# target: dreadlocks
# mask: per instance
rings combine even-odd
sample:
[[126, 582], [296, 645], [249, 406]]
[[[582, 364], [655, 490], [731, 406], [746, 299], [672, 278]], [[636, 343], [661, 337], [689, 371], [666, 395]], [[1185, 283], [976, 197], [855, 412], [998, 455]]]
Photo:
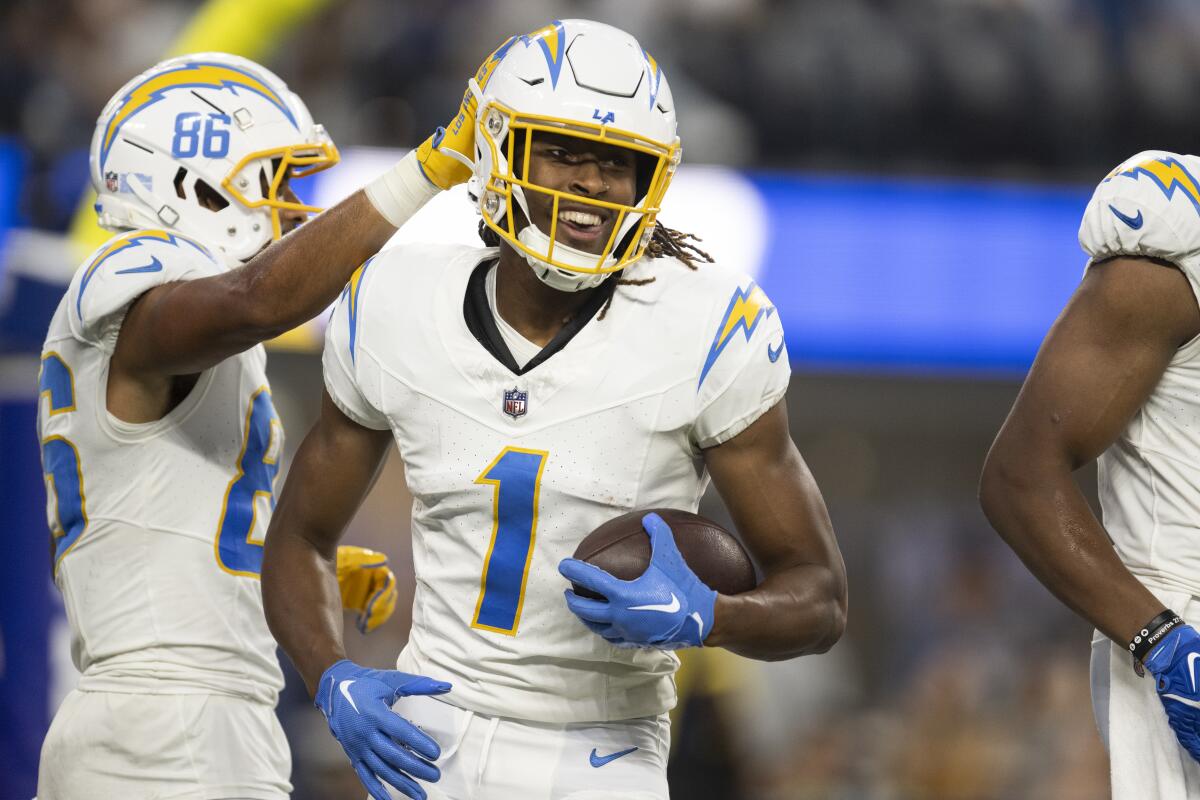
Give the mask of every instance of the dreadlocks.
[[697, 260], [706, 263], [712, 263], [713, 259], [707, 252], [699, 248], [694, 242], [700, 242], [700, 238], [693, 234], [681, 232], [661, 225], [656, 225], [651, 240], [646, 249], [646, 254], [653, 258], [676, 258], [690, 269], [694, 270], [698, 268]]

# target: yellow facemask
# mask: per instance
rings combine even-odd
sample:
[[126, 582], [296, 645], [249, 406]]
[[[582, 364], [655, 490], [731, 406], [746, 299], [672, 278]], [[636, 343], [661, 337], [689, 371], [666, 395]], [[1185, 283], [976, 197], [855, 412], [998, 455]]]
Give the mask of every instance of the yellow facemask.
[[[662, 200], [680, 160], [681, 151], [678, 141], [670, 143], [658, 142], [637, 134], [597, 124], [533, 114], [521, 114], [493, 100], [486, 105], [478, 116], [477, 139], [490, 149], [492, 168], [480, 201], [484, 223], [517, 250], [558, 269], [585, 274], [604, 274], [618, 271], [642, 256], [652, 236]], [[532, 141], [534, 132], [551, 133], [623, 148], [650, 158], [653, 164], [651, 176], [644, 194], [636, 205], [620, 204], [547, 188], [531, 182], [528, 178]], [[559, 203], [564, 200], [614, 212], [617, 216], [602, 252], [585, 254], [556, 241]], [[539, 252], [520, 240], [516, 212], [521, 206], [515, 191], [518, 186], [522, 192], [537, 192], [552, 198], [551, 229], [543, 232], [550, 238], [547, 252]], [[517, 175], [514, 169], [517, 131], [524, 132], [521, 175]], [[630, 227], [625, 223], [632, 218], [637, 219]]]
[[[280, 211], [302, 211], [310, 214], [322, 212], [322, 208], [284, 199], [278, 195], [285, 178], [298, 179], [332, 167], [340, 160], [339, 152], [331, 140], [321, 143], [291, 145], [252, 152], [241, 159], [222, 180], [221, 187], [231, 194], [236, 201], [249, 208], [267, 207], [271, 209], [273, 239], [278, 240], [282, 235]], [[249, 164], [261, 158], [274, 165], [273, 175], [269, 179], [265, 196], [258, 199], [247, 198], [244, 190], [249, 187], [251, 178], [243, 174]]]

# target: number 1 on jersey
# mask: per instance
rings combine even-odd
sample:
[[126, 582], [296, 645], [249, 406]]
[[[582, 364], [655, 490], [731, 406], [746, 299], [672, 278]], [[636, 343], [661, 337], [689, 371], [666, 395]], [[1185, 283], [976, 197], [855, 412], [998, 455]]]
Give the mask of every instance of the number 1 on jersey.
[[507, 446], [474, 482], [493, 485], [493, 529], [483, 568], [480, 592], [472, 625], [477, 628], [516, 636], [536, 535], [540, 481], [548, 452]]

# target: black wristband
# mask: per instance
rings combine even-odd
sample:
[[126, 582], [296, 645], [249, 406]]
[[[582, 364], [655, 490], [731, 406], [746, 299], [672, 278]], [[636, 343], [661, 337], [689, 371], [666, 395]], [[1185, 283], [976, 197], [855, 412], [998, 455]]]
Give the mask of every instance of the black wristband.
[[1128, 648], [1133, 656], [1135, 664], [1139, 664], [1168, 631], [1183, 623], [1183, 619], [1174, 611], [1166, 609], [1139, 630], [1128, 644]]

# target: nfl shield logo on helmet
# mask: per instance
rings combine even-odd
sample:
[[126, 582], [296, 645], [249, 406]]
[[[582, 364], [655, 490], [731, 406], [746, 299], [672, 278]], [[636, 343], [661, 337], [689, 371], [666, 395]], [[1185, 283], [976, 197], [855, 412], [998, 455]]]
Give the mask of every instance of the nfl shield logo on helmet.
[[514, 389], [504, 391], [502, 408], [504, 413], [515, 419], [525, 415], [527, 411], [528, 392], [520, 390], [514, 387]]

